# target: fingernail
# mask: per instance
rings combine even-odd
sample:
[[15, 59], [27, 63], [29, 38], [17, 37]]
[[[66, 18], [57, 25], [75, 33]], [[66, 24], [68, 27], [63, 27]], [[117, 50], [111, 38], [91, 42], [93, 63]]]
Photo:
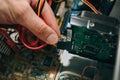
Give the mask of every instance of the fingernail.
[[48, 44], [53, 44], [57, 43], [58, 39], [58, 38], [57, 34], [51, 34], [47, 39]]

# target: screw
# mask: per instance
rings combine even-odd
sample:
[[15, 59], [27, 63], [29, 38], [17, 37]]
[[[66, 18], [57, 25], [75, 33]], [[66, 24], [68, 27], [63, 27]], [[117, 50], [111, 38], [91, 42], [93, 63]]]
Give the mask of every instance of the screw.
[[90, 27], [94, 27], [96, 25], [94, 23], [90, 23], [89, 25]]

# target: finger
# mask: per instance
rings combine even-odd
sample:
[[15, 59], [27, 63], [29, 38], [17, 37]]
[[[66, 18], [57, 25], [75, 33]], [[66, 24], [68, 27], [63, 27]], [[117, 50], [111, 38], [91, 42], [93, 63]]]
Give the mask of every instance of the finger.
[[46, 23], [54, 30], [55, 30], [55, 31], [60, 37], [60, 32], [56, 19], [52, 10], [46, 1], [42, 11], [42, 16]]
[[27, 28], [32, 32], [34, 33], [32, 34], [34, 34], [39, 38], [49, 44], [53, 44], [57, 43], [58, 40], [58, 36], [54, 30], [50, 27], [40, 18], [35, 14], [33, 10], [30, 6], [30, 4], [25, 11], [24, 9], [24, 13], [22, 13], [21, 17], [18, 21], [18, 23], [19, 23]]
[[[57, 23], [54, 15], [51, 8], [50, 7], [47, 2], [45, 2], [42, 12], [42, 16], [45, 21], [60, 37], [60, 31]], [[35, 8], [38, 1], [39, 0], [33, 0], [31, 1], [31, 5], [34, 9]]]
[[30, 2], [29, 2], [33, 9], [35, 9], [37, 5], [38, 1], [39, 0], [30, 0]]

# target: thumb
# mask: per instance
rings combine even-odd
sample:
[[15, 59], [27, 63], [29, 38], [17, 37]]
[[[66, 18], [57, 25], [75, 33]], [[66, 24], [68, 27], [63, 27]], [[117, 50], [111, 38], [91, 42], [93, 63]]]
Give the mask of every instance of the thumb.
[[39, 17], [38, 17], [30, 6], [30, 4], [25, 11], [26, 12], [22, 13], [23, 14], [19, 16], [22, 18], [19, 18], [18, 23], [22, 25], [23, 26], [24, 26], [28, 29], [35, 35], [40, 39], [45, 42], [49, 44], [53, 44], [57, 43], [58, 39], [58, 36], [56, 32], [50, 27]]

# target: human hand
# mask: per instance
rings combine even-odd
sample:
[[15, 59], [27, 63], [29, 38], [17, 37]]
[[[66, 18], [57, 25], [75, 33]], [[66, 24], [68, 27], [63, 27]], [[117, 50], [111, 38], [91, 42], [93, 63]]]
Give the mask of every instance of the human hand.
[[55, 18], [53, 13], [47, 2], [46, 1], [42, 11], [42, 18], [44, 19], [42, 19], [36, 15], [33, 9], [35, 8], [38, 1], [39, 0], [0, 0], [0, 24], [19, 24], [26, 27], [28, 29], [35, 35], [40, 39], [49, 44], [52, 44], [57, 43], [58, 39], [58, 36], [60, 36], [60, 32]]

